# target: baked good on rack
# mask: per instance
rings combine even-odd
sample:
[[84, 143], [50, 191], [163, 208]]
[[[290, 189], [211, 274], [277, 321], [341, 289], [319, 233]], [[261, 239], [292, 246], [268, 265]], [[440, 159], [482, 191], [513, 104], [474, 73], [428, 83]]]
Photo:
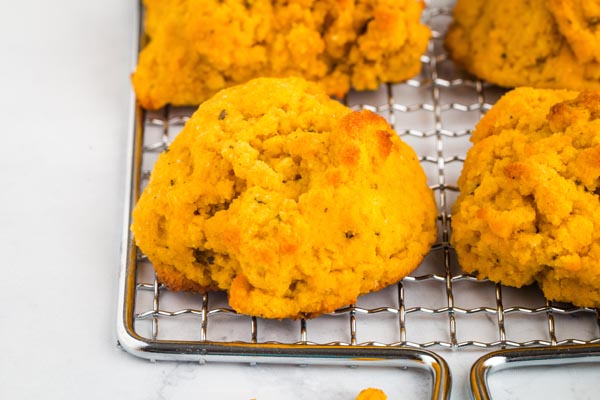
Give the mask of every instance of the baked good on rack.
[[294, 318], [315, 316], [354, 302], [358, 295], [382, 288], [399, 280], [417, 267], [436, 237], [436, 206], [421, 166], [413, 150], [401, 140], [382, 117], [368, 111], [354, 112], [325, 95], [321, 88], [300, 78], [259, 78], [242, 85], [225, 89], [201, 105], [169, 148], [157, 160], [149, 182], [133, 212], [135, 241], [155, 266], [160, 281], [174, 290], [228, 290], [230, 305], [240, 313], [269, 318]]
[[145, 27], [148, 43], [140, 53], [138, 65], [132, 79], [137, 98], [142, 106], [149, 109], [159, 108], [168, 103], [175, 105], [198, 105], [221, 89], [261, 76], [281, 77], [298, 76], [321, 83], [329, 94], [342, 97], [352, 86], [359, 90], [377, 88], [381, 82], [396, 82], [410, 78], [418, 73], [421, 66], [420, 57], [425, 51], [431, 31], [419, 21], [424, 4], [422, 0], [179, 0], [144, 0], [146, 12]]
[[468, 153], [458, 183], [460, 194], [453, 208], [452, 223], [452, 244], [456, 247], [459, 263], [466, 272], [504, 284], [519, 287], [537, 281], [548, 299], [572, 303], [578, 306], [600, 307], [600, 92], [579, 92], [563, 90], [520, 88], [507, 93], [481, 120], [472, 136], [473, 146]]
[[507, 87], [526, 86], [545, 88], [561, 88], [578, 90], [591, 89], [600, 89], [600, 1], [576, 0], [510, 0], [496, 1], [474, 0], [457, 0], [453, 14], [453, 21], [446, 35], [445, 44], [452, 59], [474, 75], [495, 84]]

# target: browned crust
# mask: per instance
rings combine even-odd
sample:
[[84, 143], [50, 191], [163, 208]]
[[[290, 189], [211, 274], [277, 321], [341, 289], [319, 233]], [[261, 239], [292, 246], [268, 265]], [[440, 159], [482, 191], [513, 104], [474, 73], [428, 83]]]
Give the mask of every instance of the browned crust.
[[154, 266], [159, 282], [169, 289], [177, 291], [181, 291], [198, 292], [203, 293], [209, 291], [214, 291], [218, 290], [217, 285], [203, 286], [189, 279], [182, 273], [175, 268], [164, 264], [156, 264]]

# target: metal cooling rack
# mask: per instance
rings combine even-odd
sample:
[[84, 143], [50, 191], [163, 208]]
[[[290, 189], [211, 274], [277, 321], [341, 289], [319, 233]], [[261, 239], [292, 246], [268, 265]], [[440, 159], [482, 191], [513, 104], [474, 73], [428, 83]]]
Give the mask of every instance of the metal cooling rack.
[[369, 109], [385, 117], [400, 136], [415, 149], [427, 174], [430, 187], [435, 191], [439, 213], [439, 238], [420, 267], [397, 284], [380, 291], [360, 297], [356, 303], [312, 320], [275, 321], [240, 315], [230, 308], [223, 293], [195, 294], [171, 292], [158, 283], [151, 264], [135, 247], [129, 230], [131, 211], [139, 194], [147, 182], [154, 161], [180, 131], [194, 109], [167, 107], [155, 112], [136, 108], [132, 115], [130, 182], [127, 193], [120, 292], [118, 329], [119, 343], [129, 352], [148, 359], [285, 362], [289, 363], [322, 362], [334, 359], [349, 363], [358, 357], [370, 355], [378, 359], [401, 359], [404, 364], [417, 360], [428, 369], [442, 371], [435, 379], [433, 392], [443, 397], [450, 378], [443, 360], [429, 349], [520, 349], [532, 346], [551, 347], [600, 344], [600, 311], [546, 301], [537, 287], [516, 289], [480, 280], [461, 272], [450, 244], [451, 207], [458, 193], [456, 183], [468, 148], [471, 129], [502, 94], [503, 90], [472, 78], [454, 66], [443, 51], [443, 36], [451, 17], [451, 1], [432, 1], [428, 2], [423, 18], [434, 31], [427, 52], [422, 58], [423, 69], [418, 76], [403, 83], [382, 86], [378, 91], [350, 93], [344, 102], [354, 109]]

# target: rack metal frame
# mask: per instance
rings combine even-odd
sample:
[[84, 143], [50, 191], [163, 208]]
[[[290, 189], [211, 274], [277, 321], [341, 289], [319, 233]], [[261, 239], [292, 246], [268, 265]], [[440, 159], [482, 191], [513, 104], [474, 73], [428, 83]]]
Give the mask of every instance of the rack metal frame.
[[[192, 109], [167, 107], [155, 112], [144, 111], [132, 99], [122, 251], [117, 327], [118, 344], [127, 352], [151, 360], [222, 361], [229, 362], [389, 366], [422, 368], [433, 375], [432, 398], [439, 399], [449, 396], [450, 372], [444, 359], [430, 349], [509, 349], [483, 356], [474, 367], [471, 381], [475, 398], [487, 398], [485, 378], [499, 356], [509, 361], [526, 359], [532, 345], [546, 349], [532, 351], [549, 359], [562, 357], [583, 346], [582, 354], [594, 353], [600, 341], [599, 311], [546, 301], [536, 289], [515, 290], [461, 273], [451, 243], [451, 207], [458, 190], [455, 182], [465, 157], [472, 126], [504, 91], [467, 75], [451, 63], [443, 49], [443, 35], [451, 16], [451, 2], [431, 0], [427, 4], [423, 19], [432, 27], [433, 35], [427, 53], [421, 57], [423, 67], [420, 75], [405, 82], [384, 85], [374, 93], [351, 93], [344, 101], [354, 109], [369, 109], [383, 116], [403, 139], [415, 147], [436, 196], [439, 212], [438, 221], [440, 235], [423, 264], [418, 270], [384, 292], [382, 301], [377, 299], [378, 294], [368, 295], [366, 301], [344, 307], [327, 316], [298, 321], [294, 326], [269, 325], [257, 318], [238, 315], [215, 294], [204, 294], [180, 300], [181, 307], [164, 307], [164, 295], [180, 296], [170, 292], [159, 283], [148, 260], [136, 247], [130, 229], [132, 209], [149, 176], [153, 158], [166, 148], [191, 115]], [[177, 321], [186, 316], [193, 319], [192, 326], [197, 332], [193, 339], [160, 334], [160, 321]], [[330, 340], [313, 340], [311, 332], [326, 318], [343, 319], [347, 332]], [[211, 337], [211, 329], [241, 318], [250, 330], [244, 337], [221, 335], [217, 338]], [[361, 340], [361, 330], [365, 332], [393, 330], [386, 338]], [[433, 325], [438, 326], [439, 336], [421, 336], [417, 330]], [[139, 44], [142, 37], [142, 4], [135, 19], [140, 27]], [[266, 330], [284, 329], [283, 335], [262, 333]], [[472, 331], [487, 331], [486, 335], [480, 336]], [[518, 335], [524, 331], [531, 331], [530, 336]], [[431, 297], [441, 300], [432, 305]], [[142, 327], [145, 322], [150, 324], [149, 330]]]

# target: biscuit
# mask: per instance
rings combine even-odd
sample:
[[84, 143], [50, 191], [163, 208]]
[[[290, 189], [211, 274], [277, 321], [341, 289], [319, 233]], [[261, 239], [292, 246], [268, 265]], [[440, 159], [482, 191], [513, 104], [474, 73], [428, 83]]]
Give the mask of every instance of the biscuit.
[[475, 76], [495, 84], [506, 87], [528, 86], [542, 88], [560, 88], [576, 90], [600, 89], [600, 2], [579, 0], [532, 0], [528, 1], [514, 0], [496, 1], [474, 0], [457, 0], [453, 14], [453, 20], [446, 36], [445, 45], [451, 58]]
[[379, 289], [396, 282], [416, 268], [436, 238], [436, 205], [422, 168], [413, 150], [400, 139], [383, 118], [369, 111], [355, 112], [328, 97], [319, 86], [299, 78], [259, 78], [242, 85], [225, 89], [200, 106], [168, 149], [157, 160], [149, 182], [134, 209], [132, 230], [137, 244], [155, 266], [160, 281], [173, 290], [227, 290], [231, 307], [240, 313], [269, 318], [313, 317], [355, 302], [358, 295]]
[[478, 124], [472, 137], [474, 145], [468, 152], [458, 184], [460, 194], [453, 208], [451, 242], [456, 249], [459, 262], [464, 271], [497, 282], [518, 287], [537, 282], [548, 299], [588, 307], [600, 307], [600, 92], [579, 92], [564, 90], [518, 88], [503, 96]]
[[198, 105], [221, 89], [258, 77], [277, 77], [300, 76], [323, 85], [328, 94], [342, 98], [352, 86], [358, 90], [375, 89], [383, 82], [398, 82], [415, 76], [421, 68], [420, 57], [425, 51], [431, 31], [419, 21], [424, 4], [422, 0], [295, 0], [291, 1], [277, 0], [144, 0], [146, 13], [145, 30], [148, 40], [139, 57], [138, 65], [132, 77], [137, 99], [144, 108], [155, 109], [166, 105]]

